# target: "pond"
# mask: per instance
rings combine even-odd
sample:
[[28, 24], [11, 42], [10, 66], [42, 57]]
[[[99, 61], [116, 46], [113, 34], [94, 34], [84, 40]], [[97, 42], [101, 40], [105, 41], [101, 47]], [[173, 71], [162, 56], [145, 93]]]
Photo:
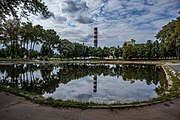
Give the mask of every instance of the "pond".
[[166, 79], [165, 74], [162, 68], [158, 68], [154, 65], [143, 65], [121, 64], [87, 64], [68, 63], [64, 64], [24, 64], [4, 65], [0, 65], [0, 84], [25, 90], [29, 92], [33, 92], [41, 95], [46, 98], [50, 97], [57, 100], [70, 100], [84, 102], [93, 102], [101, 104], [124, 103], [128, 103], [132, 102], [143, 101], [158, 97], [165, 93], [168, 87], [168, 83]]

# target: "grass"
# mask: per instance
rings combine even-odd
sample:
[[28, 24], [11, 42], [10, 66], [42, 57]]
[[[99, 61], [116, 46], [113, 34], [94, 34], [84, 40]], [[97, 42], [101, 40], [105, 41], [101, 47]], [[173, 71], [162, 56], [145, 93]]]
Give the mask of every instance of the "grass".
[[171, 99], [174, 98], [180, 97], [180, 81], [177, 76], [179, 76], [180, 77], [179, 73], [175, 75], [172, 73], [171, 68], [170, 68], [166, 65], [164, 65], [164, 68], [167, 73], [167, 74], [169, 77], [169, 79], [173, 81], [173, 85], [172, 86], [168, 91], [168, 93], [161, 96], [160, 97], [151, 99], [151, 100], [139, 102], [125, 103], [117, 103], [109, 105], [102, 104], [98, 104], [90, 102], [81, 102], [69, 101], [55, 100], [51, 98], [44, 98], [41, 96], [34, 93], [30, 93], [26, 91], [21, 90], [16, 88], [7, 87], [7, 86], [0, 85], [0, 90], [14, 94], [18, 96], [24, 97], [29, 100], [30, 100], [35, 103], [42, 104], [51, 105], [49, 106], [56, 107], [68, 107], [81, 108], [83, 109], [95, 107], [96, 108], [112, 108], [113, 106], [117, 106], [121, 107], [121, 106], [125, 107], [129, 106], [131, 107], [135, 106], [140, 106], [157, 103], [163, 102]]
[[0, 58], [0, 61], [22, 61], [24, 59], [12, 58], [14, 59], [10, 58]]
[[[84, 61], [88, 60], [93, 61], [135, 61], [150, 62], [167, 62], [176, 63], [180, 63], [180, 59], [179, 61], [175, 60], [170, 60], [166, 59], [168, 60], [164, 59], [130, 59], [132, 60], [126, 59], [99, 59], [101, 58], [95, 59], [97, 58], [91, 59], [79, 59], [65, 58], [50, 58], [49, 61]], [[0, 61], [26, 61], [26, 60], [19, 58], [12, 58], [14, 59], [10, 58], [0, 58]], [[40, 60], [38, 59], [31, 59], [34, 60]]]

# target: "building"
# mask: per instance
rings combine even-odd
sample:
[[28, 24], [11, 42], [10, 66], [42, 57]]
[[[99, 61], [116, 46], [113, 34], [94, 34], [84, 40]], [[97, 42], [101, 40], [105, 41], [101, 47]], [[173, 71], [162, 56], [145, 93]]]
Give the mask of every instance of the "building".
[[126, 45], [130, 45], [134, 46], [135, 44], [135, 42], [129, 41], [125, 42]]

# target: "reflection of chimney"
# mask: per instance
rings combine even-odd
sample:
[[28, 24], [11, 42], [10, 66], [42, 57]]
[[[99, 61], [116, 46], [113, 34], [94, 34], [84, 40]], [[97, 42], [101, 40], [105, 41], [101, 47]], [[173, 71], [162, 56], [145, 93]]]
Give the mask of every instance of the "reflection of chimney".
[[93, 80], [93, 92], [96, 93], [97, 91], [97, 75], [94, 75]]
[[94, 47], [97, 48], [98, 44], [97, 46], [98, 42], [97, 39], [98, 41], [98, 30], [96, 26], [94, 29]]

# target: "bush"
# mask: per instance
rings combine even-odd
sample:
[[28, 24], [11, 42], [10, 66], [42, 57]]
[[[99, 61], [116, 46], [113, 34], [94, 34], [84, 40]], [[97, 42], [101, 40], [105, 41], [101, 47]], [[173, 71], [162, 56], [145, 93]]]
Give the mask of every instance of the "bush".
[[48, 61], [48, 56], [44, 56], [43, 60], [46, 61]]
[[45, 57], [41, 56], [40, 55], [39, 60], [48, 61], [48, 56], [43, 56]]

